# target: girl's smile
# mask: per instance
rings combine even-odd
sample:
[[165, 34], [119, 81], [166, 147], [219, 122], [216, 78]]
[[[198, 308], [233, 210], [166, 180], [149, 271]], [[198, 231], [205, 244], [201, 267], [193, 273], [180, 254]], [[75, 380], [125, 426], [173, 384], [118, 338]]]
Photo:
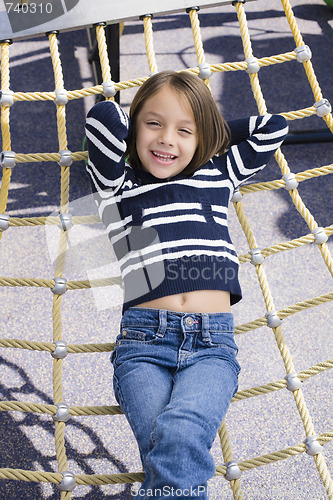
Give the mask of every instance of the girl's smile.
[[186, 99], [170, 87], [166, 86], [146, 101], [138, 115], [137, 122], [137, 130], [136, 147], [139, 158], [144, 169], [156, 177], [162, 179], [168, 179], [182, 172], [192, 160], [198, 144], [197, 130], [192, 110]]

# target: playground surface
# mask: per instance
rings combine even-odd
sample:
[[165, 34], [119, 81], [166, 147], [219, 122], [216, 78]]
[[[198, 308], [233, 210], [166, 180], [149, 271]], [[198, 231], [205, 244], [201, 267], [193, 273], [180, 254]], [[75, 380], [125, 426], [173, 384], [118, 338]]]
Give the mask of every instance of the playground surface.
[[[304, 428], [292, 393], [284, 389], [232, 403], [226, 421], [234, 460], [239, 462], [293, 446], [305, 440]], [[77, 474], [106, 474], [142, 471], [135, 440], [123, 415], [71, 417], [66, 426], [66, 447], [69, 469]], [[269, 257], [264, 265], [276, 310], [332, 292], [332, 279], [316, 244], [309, 244]], [[2, 411], [0, 415], [0, 468], [57, 471], [54, 442], [54, 423], [49, 415]], [[312, 457], [302, 453], [293, 457], [243, 472], [240, 483], [245, 500], [323, 500], [328, 497]], [[62, 330], [65, 341], [74, 344], [114, 342], [118, 331], [121, 309], [119, 288], [76, 290], [65, 295], [62, 306]], [[3, 348], [0, 353], [0, 387], [2, 400], [53, 404], [52, 373], [53, 359], [48, 352]], [[1, 337], [52, 342], [52, 294], [48, 288], [1, 287]], [[246, 194], [241, 201], [260, 249], [309, 234], [309, 228], [292, 203], [288, 191], [281, 189]], [[57, 236], [50, 225], [30, 228], [20, 227], [4, 232], [0, 244], [1, 276], [9, 276], [54, 279], [52, 243]], [[282, 330], [297, 372], [333, 358], [332, 301], [286, 317], [282, 323]], [[15, 217], [49, 216], [59, 211], [60, 172], [56, 162], [17, 164], [13, 172], [6, 214]], [[66, 401], [72, 406], [117, 405], [113, 393], [110, 353], [70, 354], [63, 364], [63, 388]], [[324, 97], [333, 103], [333, 10], [322, 0], [293, 0], [291, 4], [305, 43], [311, 47], [313, 66]], [[239, 391], [285, 378], [285, 368], [271, 329], [265, 326], [236, 336], [241, 367]], [[313, 95], [302, 65], [294, 62], [260, 68], [260, 84], [270, 113], [281, 113], [313, 105]], [[294, 50], [295, 44], [279, 0], [256, 0], [245, 5], [254, 54], [257, 58]], [[56, 151], [56, 121], [53, 102], [34, 104], [23, 102], [14, 105], [11, 114], [12, 151]], [[24, 92], [54, 90], [54, 80], [47, 38], [16, 42], [10, 47], [11, 89]], [[207, 62], [211, 64], [244, 59], [235, 8], [231, 5], [200, 10], [199, 16]], [[188, 14], [153, 17], [154, 43], [159, 70], [196, 67], [196, 59]], [[258, 113], [247, 72], [215, 73], [211, 79], [212, 91], [220, 108], [227, 120]], [[86, 29], [59, 34], [59, 45], [66, 90], [95, 86], [91, 65], [88, 61], [89, 48]], [[301, 387], [317, 435], [333, 430], [333, 379], [331, 369], [305, 380]], [[73, 236], [74, 254], [64, 271], [73, 279], [97, 278], [100, 264], [93, 245], [95, 237], [100, 254], [104, 251], [103, 231], [89, 226], [85, 232]], [[141, 23], [126, 22], [120, 43], [121, 81], [149, 74]], [[326, 175], [302, 183], [298, 188], [302, 199], [320, 227], [332, 225], [333, 175]], [[333, 163], [333, 142], [310, 141], [281, 146], [292, 172], [296, 173]], [[254, 267], [248, 262], [241, 265], [240, 276], [244, 299], [232, 308], [237, 326], [265, 316], [265, 305]], [[60, 499], [59, 491], [49, 483], [0, 480], [0, 500]], [[82, 149], [85, 115], [96, 99], [91, 97], [71, 101], [67, 107], [67, 127], [69, 150], [78, 152]], [[89, 180], [82, 160], [71, 165], [70, 197], [77, 211], [91, 209]], [[131, 500], [131, 486], [132, 485], [76, 486], [72, 498]], [[248, 253], [248, 244], [231, 205], [229, 221], [231, 235], [239, 255]], [[229, 483], [220, 475], [210, 480], [210, 500], [227, 500], [233, 498]], [[313, 117], [289, 122], [291, 132], [325, 130], [323, 119]], [[282, 178], [277, 162], [272, 162], [250, 182], [262, 182]], [[328, 469], [333, 472], [333, 441], [325, 443], [323, 453]], [[127, 111], [136, 89], [121, 91], [120, 101]], [[217, 466], [224, 463], [218, 436], [212, 450]], [[332, 236], [328, 241], [328, 248], [333, 251]], [[111, 258], [107, 264], [109, 270], [114, 264]]]

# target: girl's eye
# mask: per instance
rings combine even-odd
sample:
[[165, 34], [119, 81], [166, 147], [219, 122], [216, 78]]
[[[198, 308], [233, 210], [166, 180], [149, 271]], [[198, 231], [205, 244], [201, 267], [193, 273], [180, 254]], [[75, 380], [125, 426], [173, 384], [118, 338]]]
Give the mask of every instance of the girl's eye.
[[191, 135], [192, 133], [190, 130], [186, 129], [180, 129], [180, 132], [186, 134]]
[[159, 123], [155, 121], [150, 121], [146, 123], [148, 124], [146, 125], [155, 126], [159, 126]]

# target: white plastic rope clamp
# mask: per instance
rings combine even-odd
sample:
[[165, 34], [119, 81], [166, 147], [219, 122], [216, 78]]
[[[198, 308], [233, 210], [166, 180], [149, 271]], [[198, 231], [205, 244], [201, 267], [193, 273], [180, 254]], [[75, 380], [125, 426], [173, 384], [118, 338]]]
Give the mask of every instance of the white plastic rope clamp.
[[212, 74], [209, 63], [205, 62], [198, 65], [200, 71], [198, 76], [203, 80], [208, 79], [210, 78]]
[[294, 173], [290, 172], [284, 175], [283, 176], [283, 180], [285, 181], [285, 185], [284, 188], [289, 191], [293, 190], [297, 188], [299, 183], [298, 182]]
[[297, 373], [295, 372], [291, 372], [285, 376], [285, 378], [287, 382], [287, 389], [292, 392], [293, 392], [301, 388], [302, 384], [301, 380], [298, 377]]
[[108, 98], [113, 97], [115, 96], [116, 92], [114, 85], [114, 82], [110, 80], [108, 80], [102, 83], [102, 85], [104, 90], [103, 93], [104, 97]]
[[65, 89], [56, 89], [55, 92], [56, 96], [54, 101], [56, 105], [65, 105], [68, 103], [68, 99], [67, 92]]
[[9, 107], [13, 105], [14, 104], [13, 91], [4, 89], [0, 91], [0, 105], [2, 106]]
[[322, 227], [317, 227], [312, 231], [312, 235], [313, 233], [315, 237], [315, 243], [319, 245], [327, 242], [328, 238], [324, 228]]
[[332, 109], [331, 106], [330, 102], [326, 99], [324, 98], [314, 103], [314, 107], [316, 108], [316, 112], [319, 117], [323, 117], [330, 113]]
[[14, 168], [16, 164], [15, 160], [16, 154], [14, 151], [2, 151], [0, 157], [0, 161], [1, 167], [6, 168]]
[[246, 62], [248, 66], [246, 71], [250, 74], [259, 73], [257, 72], [261, 69], [260, 68], [257, 58], [253, 57], [250, 57], [246, 59]]
[[317, 440], [317, 436], [308, 436], [305, 440], [304, 442], [306, 446], [306, 453], [311, 456], [314, 456], [323, 451], [323, 448]]
[[249, 251], [249, 252], [251, 256], [251, 264], [256, 265], [254, 266], [262, 264], [264, 261], [264, 257], [261, 252], [261, 249], [259, 248], [254, 248]]
[[243, 196], [241, 192], [240, 192], [238, 188], [237, 187], [234, 191], [230, 201], [233, 203], [236, 203], [241, 201]]
[[72, 219], [72, 215], [68, 213], [64, 213], [60, 214], [60, 223], [58, 227], [64, 231], [68, 231], [73, 226]]
[[311, 59], [312, 55], [312, 53], [310, 47], [307, 45], [303, 45], [301, 46], [297, 46], [295, 50], [298, 62], [303, 63]]

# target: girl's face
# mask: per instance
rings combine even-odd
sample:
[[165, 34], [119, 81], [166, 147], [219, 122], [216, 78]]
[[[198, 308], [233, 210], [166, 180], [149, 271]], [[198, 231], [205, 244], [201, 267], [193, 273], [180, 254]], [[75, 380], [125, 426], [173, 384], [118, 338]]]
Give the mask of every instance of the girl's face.
[[192, 110], [185, 98], [170, 87], [165, 85], [158, 93], [147, 99], [137, 117], [137, 126], [136, 149], [143, 168], [159, 179], [168, 179], [182, 172], [192, 160], [198, 144], [197, 130]]

